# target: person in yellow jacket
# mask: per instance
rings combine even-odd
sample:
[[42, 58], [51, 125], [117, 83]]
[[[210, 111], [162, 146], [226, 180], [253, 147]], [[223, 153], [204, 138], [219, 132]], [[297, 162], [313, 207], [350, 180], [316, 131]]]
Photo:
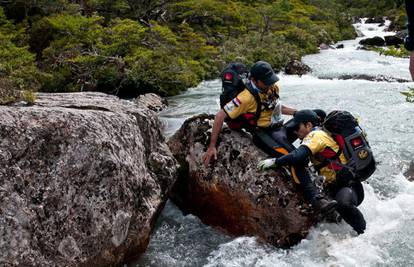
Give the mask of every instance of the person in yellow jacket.
[[[314, 166], [322, 166], [318, 169], [318, 174], [325, 178], [324, 185], [333, 198], [337, 201], [336, 209], [345, 221], [352, 226], [355, 231], [359, 234], [363, 234], [366, 227], [366, 223], [362, 213], [358, 210], [357, 206], [363, 201], [364, 195], [363, 188], [361, 182], [353, 178], [353, 176], [345, 166], [347, 162], [343, 153], [339, 148], [338, 144], [334, 140], [327, 132], [318, 127], [319, 121], [317, 114], [311, 110], [301, 110], [296, 112], [293, 119], [296, 128], [295, 131], [298, 137], [302, 142], [299, 147], [287, 155], [277, 158], [267, 159], [259, 162], [258, 168], [262, 170], [288, 165], [307, 165], [309, 157]], [[312, 179], [301, 179], [301, 186], [308, 195], [308, 199], [313, 197], [314, 191], [305, 189], [312, 186]]]
[[[282, 114], [291, 115], [297, 110], [280, 104], [279, 99], [279, 87], [277, 83], [279, 79], [273, 70], [270, 64], [264, 61], [259, 61], [254, 64], [250, 70], [250, 78], [246, 86], [247, 88], [241, 92], [221, 109], [218, 112], [215, 117], [210, 142], [208, 149], [203, 156], [204, 165], [207, 167], [212, 160], [217, 160], [217, 153], [216, 144], [223, 124], [226, 119], [235, 120], [242, 117], [244, 124], [244, 128], [248, 128], [255, 133], [262, 130], [270, 130], [273, 124], [280, 124], [280, 115]], [[261, 107], [257, 106], [255, 95], [260, 96]], [[258, 108], [262, 109], [261, 110], [259, 118], [255, 118], [255, 114]], [[280, 109], [280, 114], [275, 115], [273, 113], [278, 106]], [[291, 145], [287, 140], [285, 146]]]
[[[281, 114], [292, 115], [297, 111], [295, 109], [282, 105], [279, 101], [279, 87], [277, 84], [278, 78], [269, 63], [262, 61], [258, 61], [252, 67], [250, 71], [250, 79], [246, 86], [247, 88], [240, 93], [223, 107], [216, 115], [214, 122], [209, 146], [206, 152], [203, 156], [204, 165], [207, 167], [212, 160], [217, 160], [217, 151], [216, 144], [223, 124], [226, 118], [235, 119], [242, 117], [246, 127], [250, 129], [253, 133], [255, 144], [262, 148], [265, 152], [271, 156], [281, 156], [283, 153], [273, 153], [274, 144], [280, 145], [284, 150], [283, 155], [295, 149], [287, 136], [285, 127], [281, 127]], [[312, 183], [308, 183], [311, 179], [307, 171], [303, 165], [294, 166], [295, 176], [303, 186], [305, 196], [319, 212], [324, 213], [332, 210], [337, 203], [333, 200], [328, 200], [323, 197]], [[260, 95], [261, 111], [259, 118], [255, 118], [254, 114], [257, 112], [257, 103], [254, 94]], [[276, 125], [275, 129], [272, 124]]]

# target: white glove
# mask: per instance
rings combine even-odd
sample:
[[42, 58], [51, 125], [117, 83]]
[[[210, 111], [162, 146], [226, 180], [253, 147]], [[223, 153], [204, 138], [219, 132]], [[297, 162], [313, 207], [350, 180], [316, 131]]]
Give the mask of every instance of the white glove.
[[276, 158], [270, 158], [272, 159], [268, 159], [259, 161], [258, 165], [258, 169], [262, 171], [269, 169], [273, 167], [276, 167]]

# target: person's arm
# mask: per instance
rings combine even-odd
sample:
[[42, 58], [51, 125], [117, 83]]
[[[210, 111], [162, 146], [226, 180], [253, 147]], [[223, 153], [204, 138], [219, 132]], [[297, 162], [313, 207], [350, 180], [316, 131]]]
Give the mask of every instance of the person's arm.
[[214, 158], [214, 160], [217, 160], [217, 152], [216, 145], [218, 137], [221, 131], [222, 126], [226, 117], [227, 117], [227, 115], [222, 109], [216, 114], [212, 130], [210, 143], [208, 148], [206, 152], [203, 156], [203, 161], [206, 168], [209, 164], [212, 158]]
[[293, 108], [283, 105], [282, 104], [281, 112], [282, 110], [282, 114], [287, 115], [294, 115], [294, 114], [297, 110]]
[[308, 161], [309, 156], [312, 154], [309, 148], [306, 146], [301, 145], [296, 149], [292, 151], [288, 154], [276, 159], [274, 163], [278, 166], [294, 165], [301, 164], [306, 164]]
[[414, 1], [410, 0], [406, 0], [405, 3], [408, 21], [407, 27], [408, 31], [408, 35], [405, 40], [405, 48], [410, 51], [411, 51], [410, 56], [409, 70], [412, 78], [414, 81]]
[[259, 170], [265, 170], [271, 168], [275, 168], [281, 166], [292, 165], [290, 166], [299, 165], [304, 165], [308, 163], [309, 156], [312, 154], [309, 148], [305, 146], [301, 145], [296, 149], [290, 152], [290, 153], [279, 158], [273, 158], [259, 161], [258, 166]]

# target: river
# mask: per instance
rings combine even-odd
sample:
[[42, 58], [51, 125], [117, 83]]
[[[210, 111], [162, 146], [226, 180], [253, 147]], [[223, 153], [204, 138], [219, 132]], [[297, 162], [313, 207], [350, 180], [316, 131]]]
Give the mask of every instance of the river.
[[[202, 224], [198, 218], [192, 215], [184, 215], [169, 201], [158, 221], [146, 253], [135, 263], [129, 266], [414, 266], [414, 185], [402, 175], [414, 158], [414, 104], [408, 103], [399, 92], [404, 91], [414, 83], [378, 82], [362, 80], [340, 80], [336, 78], [346, 74], [368, 74], [372, 76], [380, 75], [409, 80], [408, 60], [385, 56], [369, 51], [357, 50], [360, 38], [339, 42], [345, 48], [324, 50], [317, 54], [305, 56], [302, 60], [312, 68], [312, 73], [301, 77], [279, 74], [283, 104], [298, 108], [321, 108], [327, 111], [338, 109], [348, 110], [360, 118], [362, 127], [366, 130], [369, 140], [379, 164], [376, 173], [364, 183], [365, 199], [360, 208], [367, 221], [367, 231], [362, 235], [356, 236], [346, 223], [335, 224], [323, 223], [313, 228], [307, 238], [289, 250], [278, 249], [271, 246], [258, 243], [254, 237], [230, 237], [211, 227]], [[166, 125], [165, 132], [167, 136], [175, 132], [186, 118], [203, 112], [214, 113], [218, 111], [217, 99], [222, 86], [218, 80], [206, 81], [182, 94], [169, 99], [170, 106], [161, 115]], [[354, 24], [366, 37], [391, 35], [377, 24]]]

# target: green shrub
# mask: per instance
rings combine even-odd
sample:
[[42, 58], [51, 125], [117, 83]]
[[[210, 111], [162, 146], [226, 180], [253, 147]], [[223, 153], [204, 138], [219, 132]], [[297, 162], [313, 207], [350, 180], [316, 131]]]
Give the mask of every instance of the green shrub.
[[29, 52], [27, 46], [18, 46], [14, 41], [20, 38], [21, 31], [6, 19], [3, 11], [0, 7], [0, 104], [6, 104], [18, 100], [20, 97], [20, 90], [36, 91], [40, 86], [40, 81], [39, 81], [41, 74], [36, 67], [35, 62], [35, 56]]
[[[147, 92], [156, 92], [166, 95], [173, 95], [206, 79], [217, 77], [225, 63], [236, 60], [251, 64], [258, 60], [268, 60], [276, 69], [282, 69], [288, 61], [319, 50], [317, 45], [355, 37], [355, 33], [351, 25], [351, 14], [389, 14], [398, 26], [405, 18], [402, 1], [380, 0], [373, 1], [363, 0], [342, 1], [336, 0], [263, 0], [258, 1], [242, 0], [152, 0], [148, 1], [106, 0], [86, 0], [82, 1], [62, 0], [17, 0], [7, 7], [7, 15], [14, 20], [14, 25], [0, 12], [0, 38], [2, 42], [0, 54], [0, 83], [16, 90], [41, 87], [44, 92], [66, 92], [90, 90], [132, 96]], [[398, 54], [398, 51], [389, 50], [382, 52]]]
[[[268, 62], [276, 69], [282, 69], [291, 58], [300, 58], [301, 54], [297, 53], [300, 51], [296, 46], [289, 43], [282, 34], [270, 34], [260, 37], [258, 32], [253, 34], [248, 34], [236, 39], [231, 39], [224, 43], [221, 53], [225, 62], [240, 61], [248, 65], [250, 65], [259, 60], [264, 60]], [[256, 42], [261, 37], [262, 42]]]
[[388, 46], [387, 48], [377, 47], [368, 47], [369, 50], [377, 52], [381, 55], [398, 57], [407, 58], [409, 57], [410, 53], [411, 52], [407, 50], [402, 46], [398, 47], [392, 46]]

